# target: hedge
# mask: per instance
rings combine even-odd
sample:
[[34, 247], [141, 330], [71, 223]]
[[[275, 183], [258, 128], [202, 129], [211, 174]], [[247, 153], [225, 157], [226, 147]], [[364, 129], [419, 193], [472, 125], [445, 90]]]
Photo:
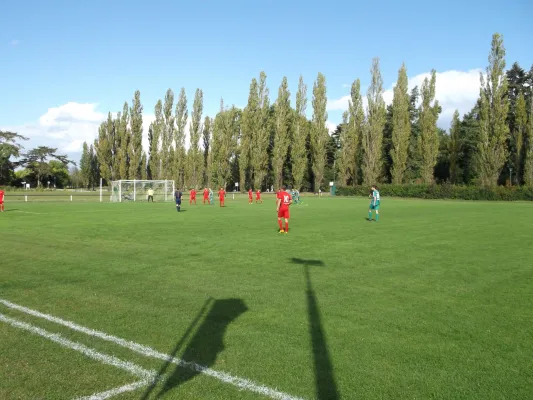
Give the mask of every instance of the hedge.
[[[514, 186], [510, 187], [498, 186], [490, 188], [475, 186], [465, 186], [448, 184], [432, 185], [409, 184], [403, 185], [384, 184], [378, 185], [381, 196], [409, 198], [434, 199], [450, 199], [473, 200], [508, 201], [533, 201], [533, 188], [522, 186]], [[363, 186], [356, 186], [354, 187], [338, 187], [336, 193], [339, 196], [363, 196], [367, 197], [370, 193], [370, 188]]]

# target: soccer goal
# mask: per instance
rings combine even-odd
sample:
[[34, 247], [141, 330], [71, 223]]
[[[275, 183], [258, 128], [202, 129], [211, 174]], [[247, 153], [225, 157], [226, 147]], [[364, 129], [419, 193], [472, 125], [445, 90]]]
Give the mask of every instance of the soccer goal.
[[174, 180], [120, 180], [111, 182], [111, 202], [138, 201], [148, 201], [149, 191], [153, 189], [153, 200], [157, 202], [170, 201], [173, 199], [173, 194], [175, 186]]

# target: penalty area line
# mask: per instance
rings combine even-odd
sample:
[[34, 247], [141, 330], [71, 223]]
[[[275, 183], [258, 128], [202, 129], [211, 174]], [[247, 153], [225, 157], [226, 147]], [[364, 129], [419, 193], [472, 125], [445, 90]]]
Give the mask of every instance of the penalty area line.
[[151, 382], [148, 380], [140, 380], [142, 381], [135, 382], [122, 386], [100, 393], [96, 393], [92, 395], [81, 397], [76, 398], [75, 400], [105, 400], [120, 394], [137, 390], [144, 387], [148, 386]]
[[108, 365], [113, 366], [126, 371], [138, 377], [143, 378], [142, 380], [103, 392], [84, 397], [78, 398], [85, 400], [104, 400], [119, 394], [135, 390], [148, 385], [152, 382], [157, 379], [157, 372], [154, 370], [150, 371], [128, 361], [124, 361], [112, 356], [97, 351], [82, 344], [68, 340], [59, 334], [49, 332], [44, 329], [35, 326], [15, 319], [10, 318], [0, 313], [0, 321], [1, 321], [13, 327], [24, 330], [50, 340], [62, 346], [79, 352], [92, 359]]
[[303, 400], [303, 398], [297, 397], [257, 383], [247, 379], [234, 376], [224, 372], [214, 370], [205, 366], [167, 355], [147, 346], [140, 344], [79, 325], [73, 322], [69, 321], [15, 304], [0, 298], [0, 303], [9, 308], [61, 325], [65, 326], [71, 329], [118, 345], [145, 356], [161, 360], [183, 367], [214, 378], [220, 381], [234, 386], [240, 389], [256, 393], [277, 400]]

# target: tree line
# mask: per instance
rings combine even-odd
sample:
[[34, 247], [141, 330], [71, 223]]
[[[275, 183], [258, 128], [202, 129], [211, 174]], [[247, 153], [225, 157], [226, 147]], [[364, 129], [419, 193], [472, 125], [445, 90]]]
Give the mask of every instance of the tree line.
[[[97, 139], [91, 144], [84, 143], [79, 170], [75, 170], [76, 177], [86, 186], [95, 186], [101, 177], [107, 182], [122, 179], [173, 179], [182, 188], [222, 186], [231, 189], [236, 181], [241, 189], [275, 187], [285, 183], [301, 190], [325, 190], [333, 180], [340, 186], [370, 185], [376, 183], [392, 183], [397, 184], [446, 182], [492, 186], [505, 183], [514, 172], [512, 183], [533, 186], [533, 67], [527, 73], [516, 63], [507, 71], [502, 35], [493, 34], [487, 69], [480, 77], [480, 96], [474, 108], [461, 118], [456, 110], [448, 133], [438, 127], [437, 122], [442, 109], [435, 97], [436, 70], [420, 86], [409, 91], [406, 65], [400, 67], [391, 105], [386, 106], [383, 96], [383, 81], [378, 57], [372, 60], [370, 85], [366, 93], [367, 107], [363, 106], [360, 80], [356, 79], [351, 86], [350, 100], [342, 122], [330, 136], [327, 129], [327, 89], [325, 76], [319, 73], [310, 91], [300, 75], [295, 104], [291, 105], [291, 95], [286, 77], [281, 81], [275, 101], [271, 101], [265, 71], [251, 80], [247, 105], [242, 109], [220, 102], [220, 109], [214, 119], [203, 115], [203, 91], [196, 89], [190, 114], [185, 89], [181, 89], [177, 98], [170, 88], [154, 107], [155, 119], [148, 128], [148, 149], [142, 149], [143, 111], [139, 91], [135, 92], [131, 107], [126, 102], [122, 111], [114, 117], [109, 112], [107, 120], [100, 125]], [[313, 118], [306, 118], [309, 99]], [[189, 147], [185, 146], [188, 121]]]

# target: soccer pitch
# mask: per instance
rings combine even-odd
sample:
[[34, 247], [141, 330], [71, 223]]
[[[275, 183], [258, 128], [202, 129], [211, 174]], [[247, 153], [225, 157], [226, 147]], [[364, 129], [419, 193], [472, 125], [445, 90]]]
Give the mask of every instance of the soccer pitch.
[[383, 199], [379, 223], [367, 221], [368, 199], [303, 197], [305, 204], [291, 206], [290, 234], [278, 234], [274, 199], [266, 196], [263, 204], [248, 204], [246, 195], [235, 200], [228, 196], [225, 207], [184, 204], [179, 214], [172, 203], [6, 203], [7, 212], [0, 214], [0, 399], [158, 399], [415, 399], [529, 399], [533, 390], [533, 233], [533, 203], [466, 202]]

